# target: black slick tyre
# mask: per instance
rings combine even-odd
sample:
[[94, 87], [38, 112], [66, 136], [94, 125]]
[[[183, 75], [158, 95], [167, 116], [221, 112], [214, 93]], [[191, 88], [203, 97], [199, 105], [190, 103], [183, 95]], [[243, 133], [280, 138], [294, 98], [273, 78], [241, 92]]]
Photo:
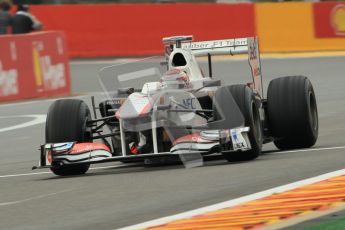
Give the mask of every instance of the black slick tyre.
[[275, 79], [271, 81], [268, 88], [267, 103], [267, 107], [269, 126], [272, 134], [275, 139], [274, 143], [278, 149], [285, 150], [299, 148], [307, 148], [312, 146], [315, 144], [318, 137], [318, 113], [315, 95], [312, 84], [308, 78], [304, 76], [289, 76]]
[[[92, 136], [91, 129], [88, 129], [86, 126], [87, 121], [91, 119], [90, 111], [86, 103], [80, 100], [72, 99], [62, 99], [54, 102], [50, 107], [47, 115], [46, 126], [45, 139], [46, 137], [46, 143], [50, 143], [73, 142], [71, 141], [80, 142], [92, 142]], [[52, 167], [51, 170], [54, 174], [62, 176], [77, 175], [86, 173], [89, 168], [90, 164], [82, 164], [78, 165], [67, 165]]]
[[256, 103], [255, 96], [251, 89], [245, 85], [230, 85], [229, 89], [233, 97], [244, 117], [245, 121], [245, 126], [250, 127], [250, 130], [248, 134], [249, 139], [251, 146], [251, 150], [246, 151], [242, 152], [226, 152], [222, 153], [223, 157], [227, 160], [231, 162], [238, 161], [247, 161], [252, 160], [256, 158], [260, 155], [262, 147], [263, 137], [262, 127], [259, 112], [258, 103]]

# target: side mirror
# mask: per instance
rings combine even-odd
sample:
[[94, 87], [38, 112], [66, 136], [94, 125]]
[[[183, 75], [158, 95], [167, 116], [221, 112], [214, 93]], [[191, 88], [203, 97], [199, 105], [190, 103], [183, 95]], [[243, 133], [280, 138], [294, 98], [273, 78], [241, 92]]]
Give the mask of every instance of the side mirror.
[[133, 87], [127, 87], [125, 88], [119, 88], [118, 90], [118, 94], [125, 94], [129, 95], [133, 93], [135, 91]]
[[218, 80], [214, 80], [204, 81], [203, 83], [203, 87], [208, 87], [217, 86], [221, 86], [221, 80], [220, 80], [216, 79]]

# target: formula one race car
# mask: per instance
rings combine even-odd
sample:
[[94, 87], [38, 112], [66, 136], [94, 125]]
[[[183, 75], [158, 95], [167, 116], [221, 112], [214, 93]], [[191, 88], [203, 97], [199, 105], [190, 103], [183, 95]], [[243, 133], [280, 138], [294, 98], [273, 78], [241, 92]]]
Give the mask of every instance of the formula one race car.
[[[303, 76], [292, 76], [277, 78], [269, 83], [266, 100], [263, 96], [262, 81], [258, 41], [255, 37], [196, 42], [192, 42], [192, 36], [177, 36], [162, 39], [165, 46], [165, 61], [155, 68], [153, 59], [144, 59], [139, 62], [103, 68], [100, 72], [100, 82], [106, 92], [107, 98], [96, 107], [94, 96], [92, 100], [94, 119], [85, 101], [74, 99], [64, 99], [55, 101], [49, 108], [46, 123], [46, 144], [42, 145], [39, 166], [33, 168], [49, 168], [57, 175], [73, 175], [85, 173], [89, 168], [90, 164], [114, 161], [129, 162], [137, 161], [152, 162], [173, 158], [181, 160], [187, 167], [199, 164], [205, 155], [214, 154], [222, 154], [227, 161], [242, 161], [253, 160], [261, 154], [262, 144], [273, 141], [279, 149], [306, 148], [314, 145], [318, 136], [318, 117], [316, 100], [312, 85], [308, 78]], [[212, 55], [236, 55], [247, 54], [253, 80], [248, 84], [224, 85], [212, 76]], [[209, 76], [205, 76], [199, 65], [196, 57], [207, 57]], [[160, 69], [165, 64], [166, 69], [163, 74]], [[97, 119], [97, 110], [101, 116]]]

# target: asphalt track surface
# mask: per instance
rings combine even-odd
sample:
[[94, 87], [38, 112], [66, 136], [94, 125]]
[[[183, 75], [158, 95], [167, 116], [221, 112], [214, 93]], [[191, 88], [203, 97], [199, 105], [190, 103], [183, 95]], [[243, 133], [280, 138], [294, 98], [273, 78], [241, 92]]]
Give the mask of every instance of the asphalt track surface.
[[[71, 177], [57, 177], [47, 170], [31, 171], [31, 167], [37, 164], [39, 155], [37, 148], [44, 142], [44, 117], [31, 115], [45, 115], [52, 101], [35, 101], [27, 103], [4, 104], [0, 106], [0, 229], [115, 229], [190, 210], [239, 197], [318, 175], [345, 168], [345, 148], [331, 148], [345, 146], [345, 76], [344, 71], [345, 57], [324, 57], [326, 58], [262, 59], [262, 64], [265, 87], [275, 77], [290, 75], [305, 75], [310, 77], [316, 91], [319, 114], [319, 139], [314, 148], [307, 151], [280, 152], [271, 144], [265, 146], [263, 155], [255, 161], [230, 164], [220, 159], [205, 162], [203, 167], [186, 169], [181, 165], [172, 165], [153, 167], [138, 165], [127, 166], [120, 163], [93, 166], [111, 166], [90, 170], [86, 175]], [[73, 61], [71, 65], [73, 92], [89, 102], [89, 95], [101, 90], [96, 77], [97, 70], [109, 64], [102, 61]], [[215, 75], [227, 83], [244, 83], [251, 78], [247, 61], [217, 61], [214, 66]], [[24, 127], [34, 120], [39, 124]], [[316, 150], [319, 148], [330, 148], [326, 150]]]

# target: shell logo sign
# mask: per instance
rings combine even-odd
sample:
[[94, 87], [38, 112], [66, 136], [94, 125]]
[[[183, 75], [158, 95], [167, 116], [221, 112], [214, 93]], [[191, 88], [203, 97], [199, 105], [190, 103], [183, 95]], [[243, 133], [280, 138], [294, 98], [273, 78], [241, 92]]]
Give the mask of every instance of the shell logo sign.
[[337, 35], [345, 35], [345, 5], [336, 5], [333, 9], [331, 15], [332, 25]]
[[345, 4], [343, 3], [332, 2], [320, 3], [321, 2], [313, 4], [314, 23], [315, 37], [320, 38], [345, 37]]

